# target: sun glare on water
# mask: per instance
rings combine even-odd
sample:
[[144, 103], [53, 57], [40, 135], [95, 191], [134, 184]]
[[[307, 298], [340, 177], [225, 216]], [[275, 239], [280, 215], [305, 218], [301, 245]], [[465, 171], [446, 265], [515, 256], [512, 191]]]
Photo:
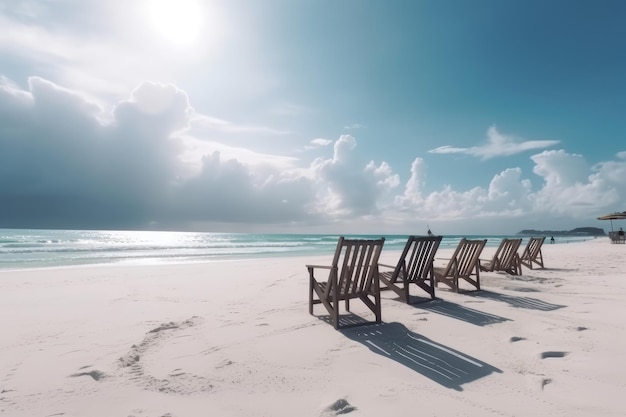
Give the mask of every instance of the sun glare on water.
[[167, 40], [173, 43], [183, 45], [192, 43], [198, 37], [202, 23], [202, 9], [199, 0], [149, 0], [150, 16], [159, 33]]

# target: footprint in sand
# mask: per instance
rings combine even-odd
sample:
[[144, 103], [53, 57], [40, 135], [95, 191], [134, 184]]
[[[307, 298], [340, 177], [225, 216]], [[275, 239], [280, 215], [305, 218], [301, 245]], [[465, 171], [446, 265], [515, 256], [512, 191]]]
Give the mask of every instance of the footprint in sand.
[[552, 379], [543, 374], [530, 373], [526, 375], [527, 381], [529, 388], [533, 390], [533, 391], [538, 390], [543, 391], [547, 385], [552, 383], [553, 381]]
[[526, 340], [526, 338], [518, 336], [514, 336], [509, 339], [509, 340], [511, 343], [521, 341]]
[[541, 382], [541, 387], [542, 391], [544, 389], [546, 385], [550, 384], [552, 381], [552, 379], [548, 378], [543, 378]]
[[149, 368], [144, 368], [143, 357], [166, 342], [179, 331], [196, 325], [199, 319], [196, 315], [190, 319], [180, 322], [172, 322], [164, 323], [146, 333], [143, 340], [139, 344], [133, 345], [128, 353], [118, 359], [118, 364], [123, 373], [126, 373], [130, 380], [149, 390], [164, 393], [189, 394], [200, 392], [208, 392], [214, 388], [213, 384], [205, 377], [184, 372], [180, 368], [175, 369], [165, 378], [156, 378], [148, 373]]
[[69, 375], [71, 377], [91, 376], [90, 377], [94, 379], [92, 380], [98, 381], [104, 378], [105, 376], [104, 372], [97, 370], [91, 370], [93, 371], [84, 372], [80, 372]]
[[349, 413], [357, 409], [353, 406], [345, 399], [339, 399], [329, 406], [325, 408], [320, 417], [329, 417], [336, 416]]
[[565, 357], [568, 353], [569, 352], [559, 351], [545, 351], [547, 352], [542, 352], [540, 355], [541, 359], [554, 358], [561, 358]]

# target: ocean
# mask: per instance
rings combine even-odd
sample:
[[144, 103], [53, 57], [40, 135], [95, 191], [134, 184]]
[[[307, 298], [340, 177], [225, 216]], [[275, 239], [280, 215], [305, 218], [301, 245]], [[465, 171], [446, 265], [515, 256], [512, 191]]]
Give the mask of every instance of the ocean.
[[[157, 231], [56, 230], [12, 229], [0, 229], [0, 270], [106, 264], [152, 265], [156, 264], [202, 262], [214, 260], [259, 258], [264, 257], [321, 255], [334, 253], [339, 235], [327, 234], [264, 234], [242, 233], [212, 233]], [[455, 248], [461, 238], [488, 238], [487, 246], [497, 247], [502, 238], [514, 236], [450, 235], [443, 238], [440, 248]], [[385, 235], [385, 250], [402, 250], [408, 235]], [[589, 237], [555, 237], [556, 243], [590, 239]], [[354, 238], [378, 238], [382, 235], [343, 235]], [[526, 244], [527, 238], [521, 244]]]

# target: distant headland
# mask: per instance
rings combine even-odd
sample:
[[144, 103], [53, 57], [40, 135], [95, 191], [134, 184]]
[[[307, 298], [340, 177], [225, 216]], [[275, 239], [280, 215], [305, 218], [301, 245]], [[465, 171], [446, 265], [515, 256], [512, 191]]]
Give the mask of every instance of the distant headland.
[[530, 236], [572, 236], [606, 236], [605, 232], [602, 228], [590, 227], [580, 227], [582, 228], [577, 228], [567, 231], [538, 230], [528, 229], [530, 230], [523, 230], [517, 233], [517, 235]]

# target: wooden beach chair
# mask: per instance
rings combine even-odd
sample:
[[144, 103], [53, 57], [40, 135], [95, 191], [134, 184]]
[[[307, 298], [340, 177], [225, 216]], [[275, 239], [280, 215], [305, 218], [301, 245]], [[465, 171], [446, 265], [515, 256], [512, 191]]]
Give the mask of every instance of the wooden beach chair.
[[521, 238], [517, 239], [502, 239], [502, 240], [491, 260], [479, 260], [480, 270], [487, 272], [502, 271], [512, 275], [521, 275], [521, 265], [518, 250], [521, 244], [522, 240]]
[[442, 283], [448, 285], [454, 292], [459, 292], [459, 279], [465, 280], [476, 288], [476, 290], [480, 290], [480, 278], [479, 257], [488, 239], [483, 239], [471, 240], [463, 238], [459, 243], [452, 257], [445, 267], [434, 267], [435, 285]]
[[541, 248], [545, 240], [545, 236], [543, 237], [531, 237], [528, 242], [520, 258], [520, 263], [530, 269], [533, 269], [533, 264], [536, 264], [539, 268], [544, 268], [544, 263]]
[[378, 262], [385, 239], [372, 240], [360, 239], [345, 239], [343, 236], [339, 238], [332, 264], [328, 266], [312, 265], [306, 265], [309, 273], [309, 313], [313, 314], [313, 304], [323, 304], [330, 316], [331, 321], [335, 329], [339, 329], [339, 303], [344, 300], [346, 312], [350, 310], [349, 303], [351, 299], [358, 298], [375, 314], [375, 322], [381, 322], [380, 284], [379, 277]]
[[400, 299], [408, 304], [410, 300], [409, 284], [413, 283], [428, 293], [431, 299], [435, 299], [435, 294], [433, 264], [436, 252], [442, 239], [442, 236], [409, 236], [406, 244], [396, 266], [379, 264], [380, 267], [392, 270], [380, 272], [380, 280], [385, 286], [381, 290], [392, 289], [400, 298]]

